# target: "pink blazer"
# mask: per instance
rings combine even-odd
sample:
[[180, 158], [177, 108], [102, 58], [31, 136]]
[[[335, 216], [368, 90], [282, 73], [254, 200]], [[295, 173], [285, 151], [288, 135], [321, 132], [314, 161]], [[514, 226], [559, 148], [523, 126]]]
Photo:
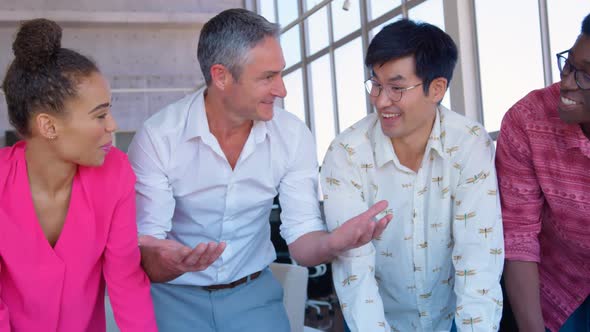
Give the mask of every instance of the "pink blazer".
[[135, 177], [125, 154], [116, 149], [110, 150], [102, 167], [79, 167], [74, 179], [69, 208], [61, 235], [53, 249], [46, 239], [38, 222], [32, 201], [25, 157], [26, 144], [21, 142], [12, 147], [0, 149], [0, 332], [13, 331], [106, 331], [104, 301], [105, 280], [117, 323], [122, 331], [157, 331], [149, 281], [141, 267], [135, 219]]

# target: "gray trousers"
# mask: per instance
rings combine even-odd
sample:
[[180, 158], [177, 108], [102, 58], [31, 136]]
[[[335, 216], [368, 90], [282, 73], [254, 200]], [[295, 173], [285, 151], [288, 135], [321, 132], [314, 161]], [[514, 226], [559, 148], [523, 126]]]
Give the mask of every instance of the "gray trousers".
[[176, 285], [168, 284], [152, 284], [151, 290], [159, 332], [276, 332], [287, 332], [291, 330], [283, 303], [283, 289], [267, 267], [259, 277], [233, 288], [210, 291], [197, 286]]

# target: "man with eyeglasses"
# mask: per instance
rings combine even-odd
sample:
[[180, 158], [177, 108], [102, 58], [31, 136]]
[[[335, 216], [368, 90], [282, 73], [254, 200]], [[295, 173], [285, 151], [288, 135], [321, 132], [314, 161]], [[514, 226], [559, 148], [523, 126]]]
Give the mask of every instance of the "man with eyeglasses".
[[457, 58], [457, 49], [450, 36], [431, 24], [400, 20], [383, 28], [372, 41], [367, 52], [365, 63], [372, 72], [372, 76], [365, 84], [376, 111], [355, 124], [336, 138], [327, 152], [321, 172], [321, 181], [327, 225], [330, 230], [338, 229], [346, 220], [379, 200], [387, 200], [395, 218], [380, 237], [361, 247], [341, 254], [333, 263], [334, 284], [348, 325], [352, 331], [497, 331], [502, 309], [502, 294], [499, 282], [503, 264], [503, 233], [494, 162], [494, 145], [482, 126], [440, 105], [448, 87]]
[[520, 330], [535, 332], [551, 331], [578, 332], [590, 331], [590, 194], [590, 14], [583, 20], [581, 33], [570, 50], [556, 54], [561, 75], [561, 82], [530, 93], [511, 108], [504, 117], [498, 142], [496, 163], [500, 187], [505, 235], [506, 259], [504, 277], [508, 298]]

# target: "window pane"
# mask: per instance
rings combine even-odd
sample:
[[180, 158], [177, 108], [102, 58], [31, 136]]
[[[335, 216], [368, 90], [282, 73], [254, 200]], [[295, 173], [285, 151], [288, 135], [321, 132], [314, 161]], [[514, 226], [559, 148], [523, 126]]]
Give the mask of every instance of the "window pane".
[[548, 0], [547, 3], [548, 8], [549, 30], [551, 50], [552, 69], [553, 81], [556, 82], [560, 81], [560, 77], [557, 65], [555, 54], [571, 48], [575, 42], [577, 37], [580, 33], [581, 29], [581, 24], [584, 17], [590, 13], [590, 1], [570, 0]]
[[445, 29], [444, 22], [444, 15], [443, 4], [442, 0], [429, 0], [424, 2], [417, 6], [413, 7], [409, 9], [408, 14], [409, 18], [413, 20], [427, 22], [431, 24], [435, 25], [443, 30]]
[[305, 11], [307, 11], [311, 9], [322, 2], [324, 0], [306, 0], [305, 3]]
[[275, 15], [275, 11], [274, 0], [259, 0], [259, 3], [258, 1], [260, 15], [264, 17], [271, 22], [277, 23], [275, 22], [277, 22]]
[[389, 11], [401, 6], [401, 0], [370, 0], [368, 4], [370, 8], [369, 10], [370, 16], [370, 20], [377, 18]]
[[312, 94], [311, 98], [312, 102], [312, 112], [314, 120], [314, 124], [313, 128], [316, 139], [318, 162], [321, 163], [329, 145], [335, 136], [333, 95], [332, 94], [331, 67], [329, 59], [329, 55], [325, 55], [311, 63], [310, 68]]
[[[531, 90], [540, 88], [544, 86], [539, 21], [538, 0], [522, 0], [518, 1], [506, 0], [489, 1], [485, 0], [476, 0], [476, 14], [482, 95], [483, 101], [484, 125], [488, 131], [499, 131], [502, 117], [509, 108]], [[497, 20], [502, 16], [501, 23]]]
[[299, 16], [297, 0], [281, 0], [277, 2], [278, 8], [279, 24], [284, 27], [295, 20]]
[[299, 29], [299, 25], [297, 25], [281, 35], [281, 44], [287, 68], [297, 63], [301, 60], [300, 35]]
[[334, 37], [334, 41], [337, 41], [343, 37], [360, 28], [360, 11], [359, 7], [360, 3], [357, 1], [350, 1], [350, 5], [348, 10], [342, 10], [343, 0], [336, 0], [331, 3], [332, 9], [333, 27]]
[[306, 32], [308, 36], [308, 56], [318, 51], [323, 48], [327, 47], [329, 42], [328, 29], [328, 25], [327, 8], [323, 7], [318, 11], [305, 20], [306, 24]]
[[287, 93], [284, 99], [284, 109], [294, 114], [298, 117], [304, 122], [306, 122], [303, 89], [302, 70], [298, 69], [293, 72], [283, 77]]
[[364, 87], [364, 70], [362, 44], [360, 37], [342, 46], [335, 50], [336, 85], [337, 90], [338, 113], [340, 132], [344, 130], [362, 118], [367, 114], [366, 103], [366, 95]]

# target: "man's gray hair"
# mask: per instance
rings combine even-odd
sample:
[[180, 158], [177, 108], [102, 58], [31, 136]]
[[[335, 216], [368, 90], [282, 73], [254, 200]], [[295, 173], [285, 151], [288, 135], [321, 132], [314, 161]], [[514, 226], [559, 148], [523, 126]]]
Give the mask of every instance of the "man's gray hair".
[[230, 9], [222, 12], [209, 20], [202, 28], [198, 44], [197, 55], [200, 66], [208, 87], [212, 80], [210, 70], [213, 65], [220, 64], [228, 68], [234, 78], [239, 79], [243, 66], [248, 59], [248, 52], [266, 37], [271, 37], [278, 38], [280, 33], [280, 29], [278, 25], [268, 21], [263, 17], [253, 12], [243, 9]]

